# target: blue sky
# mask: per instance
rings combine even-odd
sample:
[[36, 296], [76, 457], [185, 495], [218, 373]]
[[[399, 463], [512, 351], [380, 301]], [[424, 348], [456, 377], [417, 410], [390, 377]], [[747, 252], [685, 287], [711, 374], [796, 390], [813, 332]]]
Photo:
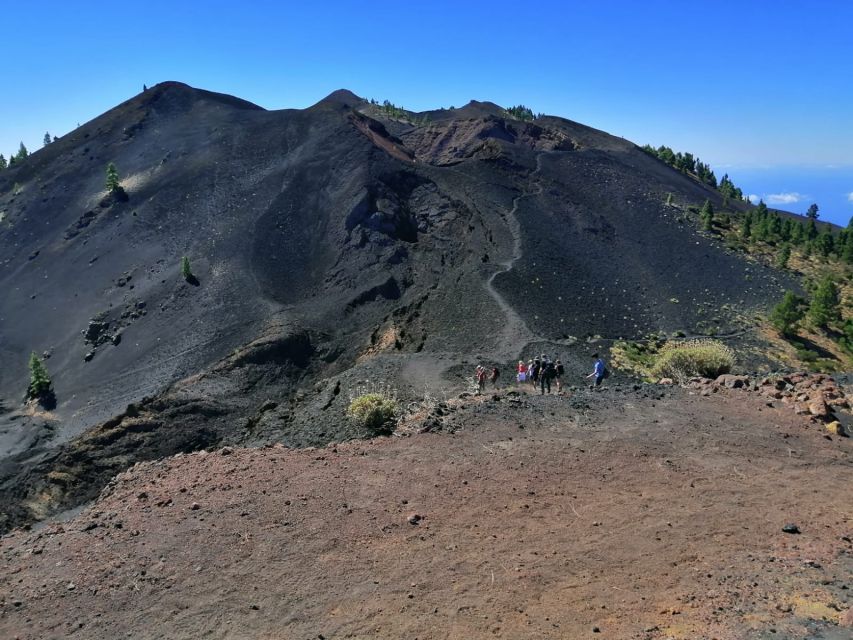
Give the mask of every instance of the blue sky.
[[[8, 157], [22, 139], [31, 150], [39, 148], [45, 131], [60, 135], [138, 92], [142, 85], [170, 79], [240, 96], [268, 108], [305, 107], [344, 86], [365, 97], [386, 98], [413, 110], [463, 104], [473, 98], [506, 105], [524, 103], [539, 111], [567, 117], [633, 140], [693, 152], [750, 193], [783, 196], [785, 207], [798, 212], [817, 200], [825, 217], [846, 224], [853, 208], [853, 92], [853, 3], [846, 0], [754, 0], [689, 3], [673, 0], [574, 2], [386, 2], [382, 1], [290, 2], [263, 0], [189, 2], [179, 0], [138, 3], [0, 0], [4, 49], [3, 82], [0, 97], [0, 151]], [[798, 168], [832, 171], [837, 180], [799, 180]]]

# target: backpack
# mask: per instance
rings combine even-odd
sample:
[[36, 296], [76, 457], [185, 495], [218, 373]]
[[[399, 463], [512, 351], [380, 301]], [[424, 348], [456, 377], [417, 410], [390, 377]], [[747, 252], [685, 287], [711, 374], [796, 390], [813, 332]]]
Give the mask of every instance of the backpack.
[[609, 369], [603, 361], [601, 362], [604, 366], [603, 370], [602, 379], [606, 379], [610, 377], [610, 373]]
[[549, 361], [544, 365], [544, 370], [543, 374], [546, 379], [550, 379], [554, 378], [556, 373], [555, 368], [553, 362]]

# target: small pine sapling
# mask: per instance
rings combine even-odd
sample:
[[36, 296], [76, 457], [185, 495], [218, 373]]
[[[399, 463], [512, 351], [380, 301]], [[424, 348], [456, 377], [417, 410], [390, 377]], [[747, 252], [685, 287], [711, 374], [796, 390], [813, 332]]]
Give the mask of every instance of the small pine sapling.
[[706, 200], [700, 212], [700, 218], [702, 222], [702, 228], [706, 231], [712, 231], [713, 229], [714, 217], [713, 219], [714, 213], [713, 208], [709, 200]]
[[181, 273], [183, 278], [188, 281], [194, 277], [191, 268], [190, 262], [187, 256], [183, 256], [181, 259]]
[[106, 188], [111, 193], [117, 192], [121, 187], [118, 171], [114, 164], [110, 162], [107, 167], [106, 172]]
[[27, 400], [35, 400], [46, 406], [50, 402], [53, 397], [52, 382], [46, 367], [42, 359], [34, 352], [32, 352], [29, 359], [30, 381], [27, 393]]

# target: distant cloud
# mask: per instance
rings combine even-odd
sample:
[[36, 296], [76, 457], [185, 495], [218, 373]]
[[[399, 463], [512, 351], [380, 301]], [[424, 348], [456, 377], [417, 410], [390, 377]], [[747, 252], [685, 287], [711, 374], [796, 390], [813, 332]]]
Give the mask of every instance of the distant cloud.
[[787, 192], [789, 193], [769, 194], [766, 195], [766, 202], [773, 205], [780, 204], [791, 204], [799, 202], [807, 197], [797, 192]]
[[847, 194], [847, 198], [850, 203], [853, 203], [853, 192], [851, 192]]
[[757, 204], [761, 199], [760, 195], [754, 194], [750, 194], [746, 197], [750, 203]]

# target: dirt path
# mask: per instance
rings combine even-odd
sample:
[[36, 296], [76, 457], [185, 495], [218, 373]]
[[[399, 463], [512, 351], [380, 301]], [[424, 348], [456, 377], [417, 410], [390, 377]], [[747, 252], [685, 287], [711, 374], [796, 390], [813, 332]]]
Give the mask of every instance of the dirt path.
[[[850, 440], [826, 440], [819, 426], [740, 394], [702, 399], [677, 392], [665, 398], [607, 392], [574, 398], [508, 397], [476, 401], [456, 412], [448, 423], [460, 431], [350, 443], [320, 450], [263, 449], [188, 455], [137, 466], [119, 477], [100, 501], [64, 525], [49, 525], [36, 533], [16, 532], [0, 541], [0, 637], [9, 638], [461, 638], [633, 638], [638, 639], [849, 638], [849, 629], [839, 626], [848, 609], [853, 567], [853, 515], [850, 502], [841, 498], [852, 480]], [[800, 536], [781, 532], [787, 522], [798, 523]]]
[[[487, 291], [498, 305], [505, 316], [495, 349], [493, 353], [495, 358], [502, 361], [514, 360], [518, 355], [525, 345], [537, 339], [524, 320], [494, 286], [494, 280], [500, 274], [506, 273], [512, 269], [517, 260], [523, 256], [522, 245], [522, 236], [519, 222], [516, 215], [520, 204], [524, 199], [542, 194], [543, 188], [542, 183], [537, 183], [536, 189], [532, 191], [526, 191], [514, 197], [511, 210], [506, 214], [506, 223], [513, 237], [513, 248], [511, 256], [507, 259], [499, 263], [501, 268], [493, 272], [486, 281], [485, 286]], [[542, 171], [541, 160], [543, 151], [536, 154], [536, 168], [530, 175], [531, 179]]]

